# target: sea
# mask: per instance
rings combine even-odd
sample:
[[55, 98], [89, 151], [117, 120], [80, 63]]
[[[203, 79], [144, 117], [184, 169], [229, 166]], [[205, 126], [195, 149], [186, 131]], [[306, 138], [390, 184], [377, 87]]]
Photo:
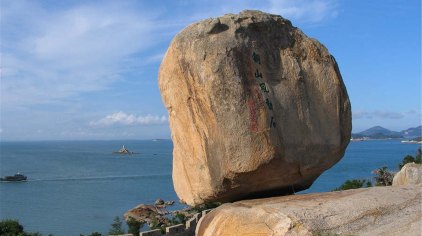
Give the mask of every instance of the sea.
[[[19, 171], [29, 177], [27, 182], [0, 182], [0, 219], [18, 219], [27, 232], [40, 232], [45, 236], [51, 234], [55, 236], [69, 236], [99, 232], [106, 236], [115, 216], [122, 218], [125, 212], [141, 203], [152, 204], [158, 198], [177, 201], [173, 209], [186, 207], [179, 203], [173, 188], [171, 175], [172, 165], [172, 140], [120, 140], [116, 141], [48, 141], [26, 142], [0, 142], [0, 176], [12, 175]], [[339, 186], [348, 179], [373, 179], [372, 171], [385, 165], [391, 170], [397, 171], [398, 165], [405, 155], [415, 155], [420, 144], [401, 143], [400, 140], [369, 140], [350, 143], [343, 158], [334, 166], [322, 174], [309, 189], [298, 194], [329, 191]], [[122, 145], [137, 154], [131, 155], [116, 155], [111, 152], [121, 149]]]

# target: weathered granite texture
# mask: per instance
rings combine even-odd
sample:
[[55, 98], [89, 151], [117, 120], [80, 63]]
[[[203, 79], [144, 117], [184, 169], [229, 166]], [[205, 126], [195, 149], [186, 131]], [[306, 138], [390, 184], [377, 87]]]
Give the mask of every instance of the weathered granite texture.
[[258, 235], [262, 236], [269, 235], [277, 236], [288, 235], [369, 235], [392, 235], [422, 235], [422, 207], [421, 194], [422, 184], [393, 187], [376, 187], [326, 193], [284, 196], [264, 199], [246, 200], [220, 206], [209, 213], [201, 219], [196, 230], [196, 236], [241, 235]]
[[244, 11], [239, 14], [228, 14], [217, 18], [204, 20], [187, 27], [174, 38], [165, 55], [159, 70], [159, 85], [163, 101], [168, 110], [173, 143], [173, 180], [175, 189], [181, 200], [191, 205], [214, 201], [230, 201], [249, 198], [278, 195], [308, 188], [319, 175], [341, 159], [349, 142], [351, 133], [351, 105], [337, 63], [324, 46], [317, 41], [308, 37], [284, 18], [257, 11]]
[[417, 184], [422, 183], [422, 166], [421, 164], [411, 163], [407, 163], [407, 164], [403, 166], [401, 170], [394, 176], [392, 185], [395, 186], [405, 185], [410, 184]]

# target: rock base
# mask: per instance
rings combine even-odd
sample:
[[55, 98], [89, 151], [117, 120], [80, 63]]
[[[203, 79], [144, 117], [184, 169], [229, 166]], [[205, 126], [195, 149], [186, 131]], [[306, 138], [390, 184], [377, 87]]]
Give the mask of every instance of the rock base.
[[422, 235], [422, 207], [421, 195], [422, 184], [391, 187], [376, 187], [335, 192], [286, 196], [262, 199], [248, 200], [225, 204], [217, 208], [202, 218], [196, 230], [197, 235], [211, 236], [226, 235], [338, 235]]

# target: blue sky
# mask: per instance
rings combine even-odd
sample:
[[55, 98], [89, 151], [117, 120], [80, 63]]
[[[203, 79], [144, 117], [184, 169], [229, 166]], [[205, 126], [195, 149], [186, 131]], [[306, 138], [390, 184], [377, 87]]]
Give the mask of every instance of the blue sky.
[[338, 63], [352, 103], [353, 121], [353, 131], [358, 132], [375, 125], [380, 125], [393, 130], [400, 130], [421, 125], [421, 4], [419, 0], [396, 1], [383, 0], [363, 1], [309, 0], [217, 1], [193, 0], [171, 1], [37, 1], [1, 0], [1, 93], [0, 136], [2, 140], [133, 139], [170, 138], [166, 108], [162, 103], [157, 84], [157, 75], [160, 62], [172, 38], [187, 25], [196, 21], [229, 13], [237, 13], [245, 9], [255, 9], [277, 14], [289, 19], [307, 35], [317, 39], [327, 47]]

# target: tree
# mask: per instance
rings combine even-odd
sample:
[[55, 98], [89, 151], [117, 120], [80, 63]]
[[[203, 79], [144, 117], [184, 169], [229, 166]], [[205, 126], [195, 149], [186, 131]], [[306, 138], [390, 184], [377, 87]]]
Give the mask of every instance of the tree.
[[90, 236], [102, 236], [102, 234], [98, 232], [94, 232], [89, 235]]
[[109, 235], [120, 235], [125, 233], [123, 229], [122, 228], [122, 222], [118, 216], [117, 215], [114, 219], [113, 224], [112, 222], [111, 227], [109, 231]]
[[6, 219], [8, 220], [4, 220], [0, 221], [0, 236], [42, 236], [42, 234], [37, 232], [35, 233], [24, 232], [24, 227], [17, 221], [19, 220], [14, 220]]
[[131, 217], [128, 217], [130, 218], [126, 221], [128, 228], [128, 233], [132, 234], [133, 235], [139, 235], [140, 231], [140, 228], [143, 227], [144, 223], [138, 221]]
[[417, 154], [415, 159], [415, 163], [422, 164], [422, 150], [420, 147], [417, 151]]
[[333, 189], [333, 191], [339, 191], [343, 190], [354, 189], [361, 188], [365, 186], [366, 187], [372, 187], [372, 183], [368, 180], [362, 179], [364, 180], [354, 179], [352, 180], [348, 180], [343, 183], [340, 187]]
[[410, 156], [412, 155], [407, 155], [403, 158], [402, 163], [399, 164], [399, 169], [400, 169], [405, 165], [408, 163], [412, 163], [413, 162], [419, 164], [421, 164], [421, 161], [422, 151], [420, 147], [417, 151], [416, 157]]
[[374, 178], [376, 182], [376, 186], [388, 186], [392, 185], [393, 177], [394, 177], [393, 173], [390, 172], [386, 166], [384, 166], [372, 172], [377, 175]]
[[0, 223], [0, 235], [3, 236], [10, 236], [22, 234], [24, 233], [23, 229], [24, 229], [22, 225], [19, 224], [18, 220], [12, 220], [8, 219], [6, 220], [2, 220]]
[[410, 163], [415, 162], [415, 158], [414, 157], [410, 155], [407, 155], [403, 158], [402, 163], [399, 164], [399, 169], [400, 169], [405, 165], [408, 163]]

